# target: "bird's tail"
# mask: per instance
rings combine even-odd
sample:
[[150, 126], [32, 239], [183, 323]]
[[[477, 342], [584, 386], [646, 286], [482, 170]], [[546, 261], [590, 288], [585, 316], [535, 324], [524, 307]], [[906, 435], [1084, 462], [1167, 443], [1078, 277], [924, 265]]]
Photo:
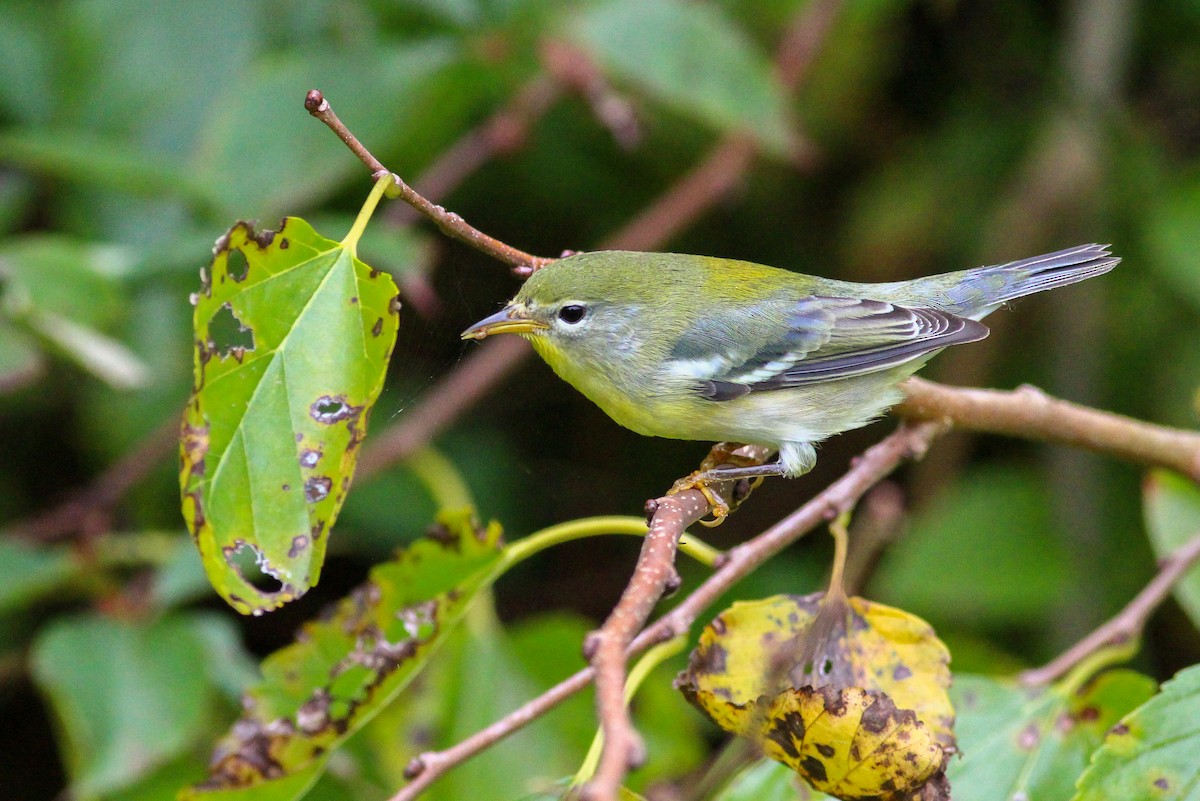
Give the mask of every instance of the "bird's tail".
[[999, 265], [987, 266], [928, 278], [931, 304], [962, 316], [978, 319], [1007, 302], [1030, 294], [1078, 282], [1108, 272], [1120, 262], [1120, 258], [1111, 255], [1107, 245], [1088, 244]]

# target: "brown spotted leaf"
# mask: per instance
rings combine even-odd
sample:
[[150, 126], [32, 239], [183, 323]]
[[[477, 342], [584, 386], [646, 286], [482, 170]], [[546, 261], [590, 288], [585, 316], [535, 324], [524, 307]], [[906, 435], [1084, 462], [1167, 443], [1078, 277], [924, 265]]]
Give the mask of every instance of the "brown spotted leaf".
[[241, 613], [270, 611], [299, 596], [318, 581], [329, 533], [350, 485], [371, 408], [381, 390], [398, 323], [397, 288], [388, 275], [370, 269], [353, 255], [353, 248], [320, 236], [303, 219], [288, 217], [277, 232], [256, 233], [245, 223], [236, 224], [218, 243], [195, 300], [194, 386], [184, 417], [181, 442], [183, 512], [199, 548], [211, 583], [227, 602]]
[[435, 536], [415, 543], [391, 561], [372, 568], [368, 581], [336, 606], [330, 615], [305, 625], [293, 644], [269, 656], [262, 664], [263, 681], [245, 695], [243, 716], [214, 750], [208, 780], [181, 794], [183, 801], [250, 799], [257, 801], [284, 801], [300, 797], [322, 773], [331, 751], [383, 709], [425, 666], [480, 592], [491, 584], [503, 567], [499, 527], [476, 528], [469, 512], [443, 513]]
[[913, 710], [900, 710], [885, 693], [853, 687], [837, 689], [828, 686], [817, 690], [809, 686], [798, 689], [787, 688], [773, 698], [758, 717], [761, 728], [756, 737], [765, 754], [804, 775], [816, 789], [841, 799], [908, 798], [942, 770], [947, 756], [932, 730], [918, 721]]
[[947, 693], [950, 681], [948, 652], [927, 623], [900, 610], [857, 598], [817, 594], [806, 596], [777, 596], [759, 601], [737, 603], [718, 616], [702, 634], [689, 667], [677, 682], [684, 695], [724, 729], [754, 739], [769, 755], [800, 771], [817, 789], [842, 798], [908, 798], [925, 786], [936, 798], [945, 761], [954, 750], [954, 712]]
[[[1115, 723], [1153, 694], [1156, 683], [1148, 677], [1129, 670], [1107, 670], [1079, 687], [1069, 680], [1051, 687], [1025, 688], [1015, 682], [982, 676], [957, 675], [952, 692], [958, 715], [956, 726], [962, 757], [951, 761], [947, 774], [954, 787], [954, 801], [1007, 801], [1014, 798], [1039, 799], [1068, 799], [1087, 764]], [[1133, 799], [1171, 797], [1140, 792], [1086, 796], [1090, 798]], [[1195, 763], [1196, 743], [1182, 749], [1181, 756]]]
[[1119, 724], [1108, 729], [1102, 746], [1093, 754], [1090, 766], [1080, 779], [1075, 801], [1106, 801], [1110, 799], [1148, 799], [1152, 801], [1194, 801], [1200, 798], [1200, 695], [1200, 666], [1193, 666], [1180, 672], [1162, 687], [1162, 691], [1123, 717]]

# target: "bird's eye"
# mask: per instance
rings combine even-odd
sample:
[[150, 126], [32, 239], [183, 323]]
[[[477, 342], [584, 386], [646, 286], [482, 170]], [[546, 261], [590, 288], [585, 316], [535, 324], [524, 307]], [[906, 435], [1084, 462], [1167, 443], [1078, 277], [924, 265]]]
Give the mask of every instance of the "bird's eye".
[[569, 304], [562, 307], [558, 313], [558, 318], [562, 321], [568, 324], [575, 324], [581, 321], [584, 317], [587, 310], [585, 306], [577, 304]]

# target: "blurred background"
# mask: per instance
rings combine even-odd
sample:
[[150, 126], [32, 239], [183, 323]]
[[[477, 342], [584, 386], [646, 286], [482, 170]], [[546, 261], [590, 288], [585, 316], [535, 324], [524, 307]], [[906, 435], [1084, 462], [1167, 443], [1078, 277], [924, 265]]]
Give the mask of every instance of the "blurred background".
[[[392, 206], [377, 214], [359, 254], [399, 282], [406, 305], [388, 383], [373, 414], [368, 446], [423, 418], [422, 402], [447, 378], [503, 364], [502, 375], [443, 427], [397, 450], [376, 450], [371, 475], [358, 482], [337, 525], [323, 582], [302, 601], [264, 619], [240, 619], [209, 590], [180, 517], [173, 437], [191, 382], [190, 304], [215, 239], [239, 218], [272, 228], [283, 215], [301, 215], [338, 240], [370, 188], [367, 170], [301, 106], [306, 90], [320, 87], [344, 121], [385, 164], [484, 231], [541, 256], [615, 245], [740, 258], [847, 280], [888, 280], [1005, 261], [1090, 241], [1109, 242], [1124, 262], [1104, 278], [1024, 301], [989, 318], [990, 339], [940, 355], [924, 374], [951, 384], [1008, 388], [1031, 382], [1058, 396], [1163, 424], [1196, 428], [1200, 404], [1200, 3], [1098, 0], [968, 3], [949, 0], [593, 0], [260, 0], [256, 1], [0, 0], [0, 608], [0, 795], [11, 799], [159, 798], [200, 777], [214, 738], [229, 727], [256, 662], [434, 520], [429, 444], [461, 474], [483, 518], [501, 521], [509, 539], [582, 515], [632, 514], [698, 464], [708, 444], [643, 439], [615, 425], [533, 358], [485, 355], [457, 332], [500, 306], [520, 285], [508, 270]], [[1155, 571], [1142, 513], [1144, 472], [1136, 466], [1027, 442], [953, 434], [869, 502], [876, 547], [858, 557], [864, 594], [926, 616], [953, 649], [956, 670], [1004, 674], [1046, 660], [1122, 606]], [[499, 583], [494, 609], [458, 648], [424, 744], [460, 738], [579, 665], [579, 637], [611, 608], [636, 558], [636, 540], [612, 538], [557, 547]], [[710, 540], [723, 548], [752, 536], [813, 495], [896, 423], [890, 419], [826, 443], [812, 475], [768, 482]], [[714, 732], [670, 690], [666, 669], [640, 699], [640, 714], [683, 723], [649, 735], [653, 761], [637, 782], [663, 782], [697, 767]], [[386, 798], [406, 760], [393, 729], [338, 756], [313, 798]], [[577, 762], [593, 726], [585, 697], [500, 758], [566, 774]], [[737, 597], [820, 590], [830, 560], [828, 537], [813, 535], [740, 585]], [[1200, 659], [1200, 636], [1171, 602], [1155, 617], [1137, 667], [1161, 679]], [[440, 783], [430, 798], [517, 797], [522, 774], [510, 761], [498, 776], [487, 758]], [[685, 591], [704, 575], [685, 565]]]

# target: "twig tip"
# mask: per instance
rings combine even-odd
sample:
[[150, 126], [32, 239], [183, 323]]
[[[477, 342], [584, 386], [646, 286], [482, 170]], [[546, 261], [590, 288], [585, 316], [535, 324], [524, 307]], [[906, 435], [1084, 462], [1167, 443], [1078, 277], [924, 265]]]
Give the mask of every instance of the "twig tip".
[[310, 89], [306, 95], [304, 103], [305, 109], [311, 114], [315, 115], [324, 112], [328, 106], [328, 104], [320, 90], [316, 89]]

